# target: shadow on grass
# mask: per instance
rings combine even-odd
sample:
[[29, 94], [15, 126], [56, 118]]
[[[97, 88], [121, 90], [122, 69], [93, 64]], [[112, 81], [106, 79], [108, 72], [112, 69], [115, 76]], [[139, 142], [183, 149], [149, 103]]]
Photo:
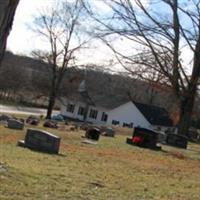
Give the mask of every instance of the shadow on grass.
[[17, 147], [19, 147], [27, 149], [31, 151], [43, 154], [49, 155], [62, 157], [66, 157], [68, 155], [61, 153], [53, 153], [46, 151], [37, 149], [31, 148], [24, 146], [25, 147], [19, 146]]

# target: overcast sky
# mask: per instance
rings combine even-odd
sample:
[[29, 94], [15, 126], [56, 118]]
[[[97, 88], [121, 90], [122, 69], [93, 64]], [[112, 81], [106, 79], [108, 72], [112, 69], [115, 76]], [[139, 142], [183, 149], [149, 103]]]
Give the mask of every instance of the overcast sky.
[[[7, 49], [15, 53], [29, 55], [32, 50], [37, 49], [45, 49], [46, 43], [42, 42], [40, 38], [36, 36], [36, 34], [31, 31], [29, 27], [32, 23], [34, 18], [41, 9], [47, 6], [49, 6], [57, 0], [20, 0], [15, 17], [13, 27], [8, 39]], [[84, 55], [78, 56], [83, 60], [83, 64], [90, 63], [95, 63], [99, 64], [104, 63], [112, 58], [110, 49], [104, 45], [99, 42], [95, 43], [95, 47], [99, 47], [98, 48], [90, 50], [84, 52]], [[93, 6], [99, 11], [105, 12], [105, 13], [110, 11], [110, 8], [104, 4], [101, 0], [90, 0], [93, 4]], [[127, 49], [131, 44], [125, 40], [121, 41], [120, 38], [117, 43], [123, 51], [128, 52]], [[183, 53], [185, 54], [184, 58], [188, 58], [190, 52], [186, 51]], [[143, 0], [146, 4], [150, 0]], [[90, 55], [92, 51], [92, 56]]]
[[32, 1], [28, 0], [20, 0], [15, 17], [13, 27], [8, 39], [7, 48], [15, 53], [22, 53], [27, 54], [33, 49], [39, 45], [39, 44], [36, 37], [28, 27], [32, 22], [33, 20], [33, 16], [38, 13], [38, 10], [47, 5], [53, 2], [53, 0], [36, 0]]
[[[12, 30], [9, 36], [7, 44], [7, 49], [12, 51], [12, 53], [29, 55], [32, 50], [37, 49], [45, 49], [45, 43], [41, 41], [41, 39], [40, 38], [36, 36], [36, 34], [32, 32], [29, 26], [33, 23], [34, 16], [36, 16], [43, 7], [49, 6], [53, 3], [55, 3], [55, 0], [36, 0], [32, 1], [28, 0], [20, 0], [20, 2], [17, 9]], [[92, 62], [100, 63], [110, 59], [111, 58], [107, 55], [111, 55], [111, 51], [104, 45], [100, 43], [98, 43], [94, 46], [98, 46], [98, 51], [94, 52], [94, 48], [92, 54], [93, 54], [92, 58], [89, 53], [85, 52], [85, 54], [81, 56], [85, 63], [94, 63]], [[102, 2], [98, 0], [94, 0], [93, 2], [97, 8], [102, 10], [103, 11], [108, 12], [109, 8], [105, 6]]]

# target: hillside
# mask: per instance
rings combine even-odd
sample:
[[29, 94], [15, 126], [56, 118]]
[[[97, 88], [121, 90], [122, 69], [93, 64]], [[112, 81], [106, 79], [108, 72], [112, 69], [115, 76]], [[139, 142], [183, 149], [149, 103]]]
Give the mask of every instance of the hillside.
[[[123, 74], [112, 74], [105, 72], [101, 66], [87, 66], [87, 70], [80, 68], [69, 68], [66, 72], [64, 79], [62, 83], [60, 94], [62, 96], [71, 96], [76, 94], [80, 83], [83, 79], [86, 80], [87, 88], [88, 91], [91, 96], [95, 96], [97, 95], [115, 99], [120, 98], [124, 98], [128, 99], [131, 97], [133, 100], [145, 103], [151, 104], [171, 107], [166, 97], [172, 96], [169, 94], [167, 94], [156, 88], [151, 87], [150, 85], [145, 82], [138, 80], [132, 78]], [[32, 58], [20, 55], [15, 55], [7, 51], [4, 61], [0, 70], [0, 92], [1, 98], [12, 98], [18, 101], [36, 102], [40, 102], [46, 104], [46, 102], [50, 85], [51, 69], [49, 65], [45, 63]]]

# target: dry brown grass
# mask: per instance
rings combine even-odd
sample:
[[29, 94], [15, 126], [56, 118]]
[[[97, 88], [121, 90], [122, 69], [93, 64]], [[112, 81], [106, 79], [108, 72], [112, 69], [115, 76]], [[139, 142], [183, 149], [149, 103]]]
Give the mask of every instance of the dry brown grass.
[[117, 200], [115, 199], [124, 200], [143, 200], [200, 200], [200, 146], [196, 144], [189, 144], [188, 150], [179, 149], [167, 146], [163, 146], [163, 151], [153, 151], [132, 146], [125, 144], [126, 136], [133, 132], [129, 129], [118, 129], [116, 138], [101, 137], [97, 145], [89, 145], [81, 143], [83, 131], [70, 131], [70, 127], [66, 126], [59, 130], [49, 129], [45, 129], [62, 137], [59, 155], [51, 155], [17, 147], [16, 143], [19, 139], [23, 139], [26, 131], [16, 131], [0, 126], [0, 199], [14, 200], [45, 199], [49, 200], [60, 199], [72, 199], [76, 200], [80, 199], [91, 200]]

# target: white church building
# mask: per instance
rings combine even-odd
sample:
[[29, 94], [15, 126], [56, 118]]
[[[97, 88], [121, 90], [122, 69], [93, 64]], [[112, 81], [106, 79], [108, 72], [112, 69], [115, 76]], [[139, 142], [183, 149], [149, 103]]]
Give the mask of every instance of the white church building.
[[[79, 98], [73, 99], [63, 99], [61, 105], [61, 109], [60, 114], [67, 118], [74, 120], [84, 121], [100, 125], [114, 125], [126, 127], [134, 127], [138, 126], [151, 129], [164, 131], [173, 127], [173, 123], [169, 116], [169, 113], [163, 108], [155, 106], [125, 100], [121, 99], [119, 100], [113, 101], [113, 98], [97, 97], [92, 99], [93, 103], [89, 105], [84, 103], [83, 99]], [[85, 112], [87, 115], [83, 116]], [[87, 110], [87, 112], [84, 111]]]

